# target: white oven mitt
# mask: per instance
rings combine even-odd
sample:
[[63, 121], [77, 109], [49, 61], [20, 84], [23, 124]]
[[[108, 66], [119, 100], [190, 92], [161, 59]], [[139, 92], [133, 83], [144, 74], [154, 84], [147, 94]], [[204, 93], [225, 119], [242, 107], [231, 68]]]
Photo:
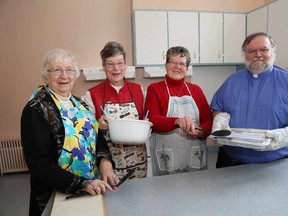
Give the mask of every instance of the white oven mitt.
[[229, 125], [230, 118], [230, 114], [229, 114], [225, 112], [221, 112], [219, 113], [213, 118], [212, 133], [216, 131], [223, 130], [230, 130], [231, 132], [231, 129]]
[[263, 151], [274, 150], [275, 150], [279, 149], [288, 145], [288, 127], [286, 127], [284, 128], [276, 129], [272, 130], [268, 130], [265, 132], [265, 136], [269, 138], [272, 138], [270, 145], [269, 145], [263, 149]]

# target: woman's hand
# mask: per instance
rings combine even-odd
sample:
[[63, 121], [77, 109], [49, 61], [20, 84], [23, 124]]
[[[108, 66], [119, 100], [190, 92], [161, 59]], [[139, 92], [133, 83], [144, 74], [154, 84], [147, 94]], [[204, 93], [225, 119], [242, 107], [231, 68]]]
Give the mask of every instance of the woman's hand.
[[203, 131], [197, 130], [193, 130], [195, 131], [191, 131], [187, 133], [186, 133], [189, 138], [194, 139], [201, 139], [205, 138], [205, 135]]
[[114, 173], [111, 161], [106, 158], [102, 158], [100, 162], [99, 171], [100, 171], [101, 179], [102, 177], [103, 181], [108, 182], [111, 186], [116, 185], [119, 181], [119, 180], [115, 173]]
[[179, 126], [179, 128], [183, 130], [187, 135], [189, 138], [194, 139], [203, 138], [204, 134], [203, 131], [197, 130], [195, 128], [196, 126], [192, 118], [188, 116], [186, 116], [181, 118], [180, 118], [176, 120], [174, 124]]
[[102, 180], [96, 179], [92, 180], [86, 180], [84, 188], [87, 192], [94, 196], [95, 195], [97, 195], [105, 193], [107, 190], [108, 189], [109, 191], [113, 191], [112, 187], [106, 182]]
[[110, 118], [104, 115], [103, 115], [99, 118], [98, 122], [99, 124], [99, 128], [103, 131], [107, 131], [109, 128], [108, 121], [109, 123]]
[[188, 116], [184, 116], [186, 117], [179, 118], [176, 120], [174, 124], [179, 126], [179, 128], [183, 130], [185, 133], [194, 132], [195, 132], [195, 126], [194, 121]]

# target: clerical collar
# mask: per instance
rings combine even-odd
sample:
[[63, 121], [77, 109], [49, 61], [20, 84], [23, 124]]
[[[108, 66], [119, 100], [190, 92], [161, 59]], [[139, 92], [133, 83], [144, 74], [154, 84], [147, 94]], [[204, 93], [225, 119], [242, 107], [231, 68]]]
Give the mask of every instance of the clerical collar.
[[247, 69], [251, 75], [252, 75], [254, 79], [263, 78], [267, 76], [273, 71], [274, 67], [272, 64], [268, 69], [258, 74], [254, 74]]

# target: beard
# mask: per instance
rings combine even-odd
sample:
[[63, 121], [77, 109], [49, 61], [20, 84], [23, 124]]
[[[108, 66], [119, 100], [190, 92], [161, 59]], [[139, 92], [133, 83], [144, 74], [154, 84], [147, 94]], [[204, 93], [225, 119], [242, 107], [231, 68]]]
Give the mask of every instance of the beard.
[[271, 65], [273, 65], [275, 58], [275, 54], [273, 54], [270, 58], [265, 60], [263, 57], [256, 57], [251, 60], [252, 61], [248, 61], [246, 57], [245, 60], [245, 64], [246, 68], [254, 74], [259, 74], [263, 72], [268, 69]]

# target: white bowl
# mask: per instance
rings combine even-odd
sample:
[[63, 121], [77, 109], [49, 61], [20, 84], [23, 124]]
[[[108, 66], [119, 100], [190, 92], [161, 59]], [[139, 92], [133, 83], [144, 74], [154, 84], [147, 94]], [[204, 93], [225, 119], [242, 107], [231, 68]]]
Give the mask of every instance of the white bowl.
[[115, 143], [126, 144], [141, 144], [145, 143], [148, 139], [150, 135], [152, 123], [148, 121], [142, 120], [122, 119], [118, 119], [116, 120], [110, 120], [109, 123], [109, 130], [111, 141]]

